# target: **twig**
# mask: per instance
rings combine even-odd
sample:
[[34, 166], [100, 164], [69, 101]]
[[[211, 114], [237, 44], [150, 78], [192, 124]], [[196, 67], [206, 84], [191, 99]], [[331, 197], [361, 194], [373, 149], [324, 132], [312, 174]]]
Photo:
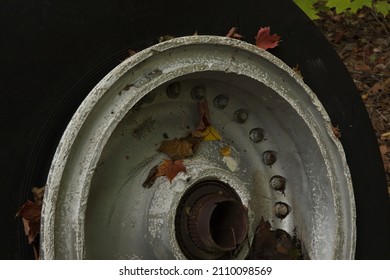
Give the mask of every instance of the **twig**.
[[377, 109], [374, 110], [377, 112], [387, 123], [388, 121], [389, 126], [390, 124], [387, 118]]
[[386, 25], [381, 22], [378, 17], [376, 12], [375, 11], [371, 11], [372, 14], [376, 20], [384, 29], [387, 35], [389, 35], [389, 31], [387, 29]]
[[365, 76], [374, 76], [383, 77], [387, 77], [388, 75], [377, 73], [364, 72], [360, 71], [353, 70], [349, 70], [350, 73], [353, 74]]

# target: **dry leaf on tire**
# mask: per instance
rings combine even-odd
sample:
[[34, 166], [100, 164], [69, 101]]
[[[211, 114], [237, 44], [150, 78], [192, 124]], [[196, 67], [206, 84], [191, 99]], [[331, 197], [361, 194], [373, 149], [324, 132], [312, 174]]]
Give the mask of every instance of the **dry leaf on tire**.
[[280, 39], [281, 38], [279, 35], [275, 34], [271, 35], [270, 32], [270, 27], [265, 27], [263, 28], [261, 27], [258, 32], [255, 38], [256, 42], [256, 46], [260, 48], [265, 50], [274, 48], [279, 45]]
[[44, 193], [45, 187], [34, 187], [33, 186], [32, 191], [34, 198], [34, 202], [39, 205], [42, 204], [43, 197]]
[[228, 32], [226, 35], [226, 37], [232, 38], [239, 39], [239, 40], [244, 38], [244, 36], [243, 36], [238, 33], [237, 32], [238, 28], [236, 27], [232, 27]]
[[26, 235], [28, 239], [28, 243], [30, 244], [35, 240], [38, 235], [40, 231], [40, 227], [41, 211], [42, 205], [38, 204], [35, 203], [29, 200], [19, 209], [19, 210], [16, 215], [16, 217], [20, 217], [22, 218], [25, 234]]
[[337, 138], [341, 138], [342, 137], [341, 130], [338, 125], [336, 127], [332, 126], [332, 130], [334, 134]]

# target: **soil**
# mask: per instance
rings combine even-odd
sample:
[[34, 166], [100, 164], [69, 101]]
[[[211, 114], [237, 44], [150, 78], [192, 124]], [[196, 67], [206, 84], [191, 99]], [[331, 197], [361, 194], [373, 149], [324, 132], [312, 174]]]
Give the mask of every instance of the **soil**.
[[389, 195], [390, 193], [390, 15], [384, 18], [381, 14], [376, 14], [370, 9], [363, 9], [354, 15], [349, 14], [343, 15], [338, 15], [332, 11], [321, 13], [321, 19], [314, 21], [334, 47], [349, 71], [364, 102], [377, 137], [384, 164], [388, 185]]

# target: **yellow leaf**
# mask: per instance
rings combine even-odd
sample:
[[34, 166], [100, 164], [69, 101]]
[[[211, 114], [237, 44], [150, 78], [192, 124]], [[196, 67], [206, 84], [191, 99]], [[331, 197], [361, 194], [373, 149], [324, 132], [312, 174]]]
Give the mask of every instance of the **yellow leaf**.
[[222, 138], [218, 132], [214, 127], [210, 125], [211, 126], [207, 126], [205, 130], [201, 131], [195, 131], [192, 133], [193, 137], [202, 138], [203, 138], [203, 141], [213, 141], [217, 140], [218, 141], [222, 140]]
[[223, 156], [230, 156], [231, 154], [231, 148], [230, 146], [226, 146], [224, 147], [220, 150], [220, 154]]

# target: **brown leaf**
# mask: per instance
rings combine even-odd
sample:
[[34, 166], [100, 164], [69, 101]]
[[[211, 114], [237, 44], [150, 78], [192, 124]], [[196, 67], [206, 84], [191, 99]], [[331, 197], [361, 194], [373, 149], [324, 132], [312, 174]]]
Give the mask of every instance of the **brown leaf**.
[[129, 49], [128, 52], [128, 57], [127, 58], [131, 57], [137, 53], [137, 52], [131, 49]]
[[44, 193], [45, 187], [34, 187], [33, 186], [32, 191], [34, 198], [34, 202], [39, 205], [42, 204], [43, 197]]
[[174, 179], [179, 172], [186, 172], [186, 168], [182, 160], [165, 160], [159, 165], [157, 165], [152, 168], [149, 173], [146, 179], [142, 185], [144, 188], [148, 188], [152, 187], [155, 181], [158, 177], [165, 176], [169, 179], [170, 183]]
[[186, 168], [182, 160], [174, 160], [176, 161], [170, 160], [164, 160], [162, 164], [158, 166], [158, 171], [156, 175], [156, 177], [162, 176], [166, 176], [169, 180], [171, 182], [176, 176], [179, 172], [186, 172]]
[[28, 238], [28, 243], [30, 244], [35, 240], [38, 235], [40, 231], [40, 227], [41, 211], [42, 206], [33, 202], [29, 200], [19, 209], [19, 210], [16, 215], [16, 217], [20, 216], [22, 218], [25, 234]]
[[341, 138], [342, 137], [341, 132], [341, 128], [340, 130], [339, 126], [333, 127], [335, 126], [332, 126], [332, 130], [334, 134], [337, 138]]
[[281, 229], [271, 230], [271, 226], [269, 222], [264, 220], [263, 216], [255, 233], [252, 245], [252, 259], [286, 260], [301, 259], [302, 255], [299, 241], [292, 238], [290, 234], [285, 231]]
[[172, 160], [184, 159], [193, 156], [199, 142], [191, 136], [187, 136], [186, 138], [175, 139], [171, 140], [163, 140], [158, 150], [160, 152], [162, 152], [169, 156]]
[[156, 165], [150, 170], [148, 175], [146, 179], [142, 185], [145, 188], [151, 188], [154, 183], [157, 177], [156, 176], [158, 172], [158, 165]]
[[299, 66], [297, 63], [295, 67], [293, 67], [294, 72], [296, 73], [303, 79], [302, 73], [301, 72], [299, 68]]
[[199, 101], [197, 105], [200, 118], [199, 124], [196, 130], [200, 131], [204, 131], [207, 127], [211, 125], [210, 120], [210, 115], [207, 101], [208, 100], [204, 99], [200, 101]]
[[218, 132], [211, 124], [210, 119], [210, 115], [207, 101], [206, 99], [202, 99], [202, 100], [198, 102], [198, 110], [200, 118], [199, 124], [196, 130], [192, 131], [192, 136], [195, 138], [201, 138], [205, 141], [222, 140], [222, 138]]
[[222, 140], [222, 138], [218, 131], [212, 126], [210, 125], [202, 131], [197, 130], [192, 132], [192, 136], [196, 138], [200, 138], [204, 141], [218, 141]]
[[382, 133], [381, 136], [382, 141], [383, 140], [387, 138], [390, 138], [390, 131], [388, 132]]
[[237, 32], [238, 28], [237, 30], [237, 27], [232, 27], [226, 35], [226, 37], [238, 39], [242, 39], [245, 37], [243, 36], [238, 33]]
[[279, 45], [280, 40], [280, 36], [276, 34], [271, 35], [270, 32], [270, 27], [265, 27], [263, 28], [261, 27], [258, 32], [255, 38], [256, 42], [256, 46], [258, 46], [260, 48], [265, 50], [274, 48]]
[[370, 66], [365, 63], [362, 61], [355, 61], [354, 66], [354, 70], [359, 71], [363, 71], [361, 72], [368, 71], [370, 70]]
[[227, 145], [220, 149], [220, 154], [223, 156], [230, 156], [232, 152], [231, 146]]
[[386, 172], [390, 172], [390, 157], [388, 155], [389, 151], [390, 152], [387, 146], [385, 145], [380, 145], [380, 150], [382, 158], [384, 164], [384, 168]]

